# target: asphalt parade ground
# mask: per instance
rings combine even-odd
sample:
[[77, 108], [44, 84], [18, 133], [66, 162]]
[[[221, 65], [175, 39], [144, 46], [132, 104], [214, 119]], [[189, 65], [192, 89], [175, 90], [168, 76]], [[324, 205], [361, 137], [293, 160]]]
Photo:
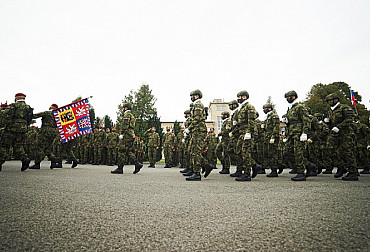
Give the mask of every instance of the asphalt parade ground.
[[0, 200], [1, 209], [0, 230], [0, 251], [370, 251], [370, 175], [361, 175], [360, 181], [350, 182], [334, 179], [333, 175], [321, 175], [309, 178], [304, 182], [294, 182], [290, 180], [292, 176], [286, 169], [278, 178], [268, 178], [264, 175], [259, 175], [251, 182], [237, 182], [228, 175], [219, 174], [220, 169], [214, 170], [208, 178], [193, 182], [186, 181], [177, 168], [164, 169], [162, 164], [157, 164], [156, 168], [147, 168], [147, 163], [138, 174], [133, 174], [134, 167], [130, 165], [124, 167], [124, 174], [109, 174], [115, 167], [103, 166], [79, 165], [74, 169], [65, 164], [63, 169], [48, 169], [50, 162], [42, 161], [40, 170], [32, 170], [20, 171], [21, 161], [9, 161], [4, 164], [0, 176], [1, 193]]

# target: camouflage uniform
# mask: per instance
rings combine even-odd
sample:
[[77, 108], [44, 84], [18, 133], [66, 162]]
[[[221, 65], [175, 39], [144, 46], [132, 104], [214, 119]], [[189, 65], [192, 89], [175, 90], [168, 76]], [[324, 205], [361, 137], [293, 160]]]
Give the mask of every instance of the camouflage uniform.
[[288, 161], [294, 162], [288, 165], [297, 169], [297, 176], [291, 179], [297, 181], [302, 181], [306, 180], [304, 175], [305, 171], [305, 168], [308, 163], [305, 152], [305, 146], [306, 144], [302, 136], [303, 135], [308, 133], [310, 129], [310, 121], [308, 111], [303, 103], [297, 102], [293, 103], [298, 97], [294, 91], [290, 91], [284, 96], [288, 99], [293, 96], [297, 97], [291, 102], [291, 108], [289, 108], [287, 113], [285, 117], [285, 121], [287, 126], [286, 130], [287, 136], [287, 140], [286, 145], [288, 152], [292, 154], [292, 159]]
[[105, 147], [107, 144], [106, 134], [104, 130], [103, 129], [99, 129], [98, 131], [94, 133], [94, 162], [93, 164], [97, 165], [101, 164], [105, 164], [106, 160], [104, 155], [104, 151]]
[[118, 133], [117, 133], [112, 130], [112, 132], [108, 133], [107, 136], [107, 165], [109, 166], [113, 166], [116, 162], [116, 152], [119, 139], [118, 137]]
[[135, 156], [134, 150], [134, 146], [135, 134], [134, 132], [136, 120], [134, 116], [129, 109], [132, 107], [128, 104], [124, 104], [123, 107], [124, 107], [123, 122], [121, 126], [122, 130], [122, 134], [119, 136], [118, 147], [118, 158], [117, 162], [118, 164], [118, 168], [110, 173], [117, 174], [122, 174], [124, 165], [131, 160], [135, 163], [135, 167], [134, 174], [138, 173], [142, 167], [142, 164], [138, 163]]
[[232, 111], [231, 120], [230, 118], [231, 124], [230, 137], [228, 146], [228, 150], [230, 157], [232, 166], [233, 165], [237, 165], [236, 172], [232, 174], [229, 175], [233, 177], [238, 177], [242, 175], [242, 159], [238, 152], [238, 149], [241, 149], [241, 144], [240, 140], [238, 143], [239, 135], [240, 137], [239, 132], [236, 128], [237, 128], [238, 119], [239, 115], [239, 108], [238, 110], [239, 103], [235, 100], [234, 100], [229, 103], [229, 106]]
[[182, 127], [176, 137], [176, 150], [178, 158], [178, 163], [180, 163], [180, 168], [181, 168], [185, 167], [184, 156], [184, 149], [185, 143], [184, 128]]
[[160, 138], [158, 133], [153, 129], [150, 129], [143, 134], [148, 137], [148, 146], [147, 144], [148, 150], [148, 157], [150, 165], [148, 166], [154, 168], [157, 160], [157, 150], [159, 149], [160, 143]]
[[214, 132], [215, 131], [210, 131], [204, 141], [205, 141], [205, 146], [203, 150], [204, 156], [207, 161], [206, 161], [207, 163], [212, 165], [215, 166], [217, 165], [217, 160], [216, 149], [219, 142], [219, 140], [216, 136]]
[[8, 106], [3, 113], [4, 119], [6, 123], [4, 129], [1, 133], [0, 140], [0, 172], [3, 164], [9, 155], [10, 148], [13, 148], [13, 153], [16, 159], [20, 159], [22, 162], [22, 166], [21, 171], [28, 169], [30, 161], [25, 153], [23, 146], [25, 140], [28, 127], [32, 119], [33, 109], [23, 101], [18, 101]]
[[370, 162], [368, 146], [370, 145], [370, 128], [366, 125], [358, 121], [358, 116], [355, 120], [354, 128], [356, 136], [357, 157], [357, 161], [359, 168], [363, 168], [364, 170], [360, 173], [363, 174], [369, 174]]
[[162, 144], [164, 153], [165, 165], [166, 163], [165, 168], [169, 168], [170, 167], [173, 165], [173, 153], [175, 136], [173, 132], [168, 128], [167, 127], [167, 131], [164, 135], [162, 140]]
[[355, 146], [354, 140], [355, 138], [353, 117], [354, 119], [354, 110], [347, 105], [339, 103], [339, 99], [337, 95], [332, 94], [327, 97], [327, 101], [333, 100], [334, 101], [338, 98], [338, 102], [331, 104], [331, 109], [329, 112], [329, 120], [328, 125], [330, 129], [328, 140], [328, 155], [332, 163], [332, 166], [338, 167], [337, 173], [334, 177], [338, 178], [342, 176], [348, 171], [347, 177], [342, 178], [345, 180], [358, 180], [355, 153], [354, 155]]
[[[34, 127], [31, 126], [28, 131], [26, 135], [26, 138], [24, 146], [25, 151], [28, 157], [32, 160], [36, 160], [40, 159], [44, 157], [44, 153], [41, 146], [39, 135], [38, 128]], [[31, 165], [30, 169], [32, 167]], [[38, 169], [40, 168], [39, 166]]]

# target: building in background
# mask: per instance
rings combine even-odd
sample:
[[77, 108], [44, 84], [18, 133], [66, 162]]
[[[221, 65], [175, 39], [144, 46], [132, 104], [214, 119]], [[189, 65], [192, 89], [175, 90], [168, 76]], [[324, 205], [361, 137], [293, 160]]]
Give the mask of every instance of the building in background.
[[216, 131], [217, 135], [221, 130], [222, 124], [222, 120], [221, 113], [225, 111], [231, 112], [228, 105], [228, 102], [226, 102], [222, 99], [214, 99], [212, 103], [211, 101], [208, 108], [208, 114], [209, 121], [214, 122], [215, 133]]

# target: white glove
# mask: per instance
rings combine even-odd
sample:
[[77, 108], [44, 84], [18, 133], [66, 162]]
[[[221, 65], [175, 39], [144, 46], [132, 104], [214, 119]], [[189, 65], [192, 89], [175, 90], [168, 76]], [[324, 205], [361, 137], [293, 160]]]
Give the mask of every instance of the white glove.
[[251, 138], [251, 134], [250, 133], [246, 133], [244, 136], [244, 140], [250, 140]]
[[187, 127], [184, 131], [184, 133], [189, 134], [190, 132], [190, 131]]
[[183, 133], [184, 137], [187, 137], [187, 134], [185, 132]]
[[284, 138], [283, 141], [285, 144], [287, 142], [287, 138]]
[[271, 138], [269, 142], [270, 144], [274, 144], [275, 143], [275, 139], [273, 138]]
[[232, 137], [233, 136], [231, 131], [229, 134], [229, 137]]
[[329, 123], [329, 118], [324, 118], [324, 121], [325, 123]]
[[312, 139], [307, 139], [307, 143], [311, 144], [313, 142]]
[[307, 141], [307, 134], [303, 133], [300, 137], [300, 141], [304, 142]]
[[222, 136], [219, 136], [219, 140], [221, 141], [222, 140]]
[[265, 124], [261, 124], [261, 128], [264, 129], [265, 128]]
[[370, 144], [368, 147], [367, 145], [367, 150], [370, 151]]
[[119, 139], [122, 140], [123, 139], [123, 135], [119, 135]]
[[288, 119], [285, 117], [283, 117], [282, 120], [283, 123], [288, 123]]
[[185, 143], [185, 139], [182, 139], [182, 143]]
[[237, 125], [237, 121], [233, 121], [233, 126]]
[[334, 133], [338, 133], [339, 132], [339, 128], [335, 127], [333, 127], [332, 130]]

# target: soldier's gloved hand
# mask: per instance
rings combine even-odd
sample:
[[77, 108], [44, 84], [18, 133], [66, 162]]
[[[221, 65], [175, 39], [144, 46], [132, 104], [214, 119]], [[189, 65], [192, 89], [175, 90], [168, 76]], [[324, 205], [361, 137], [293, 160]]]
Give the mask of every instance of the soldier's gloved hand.
[[332, 130], [334, 133], [338, 133], [339, 132], [339, 128], [335, 127], [333, 127]]
[[231, 131], [229, 134], [229, 137], [232, 137], [233, 135]]
[[310, 139], [307, 139], [307, 143], [311, 144], [313, 142], [312, 139], [308, 138]]
[[123, 135], [119, 135], [119, 139], [122, 140], [123, 139]]
[[329, 123], [329, 118], [324, 118], [324, 121], [325, 123]]
[[284, 138], [283, 141], [285, 144], [287, 142], [287, 138]]
[[219, 136], [219, 140], [221, 141], [222, 140], [222, 136]]
[[185, 132], [183, 133], [184, 137], [187, 137], [187, 134]]
[[300, 141], [304, 142], [307, 141], [307, 134], [303, 133], [300, 137]]
[[288, 123], [288, 119], [285, 117], [283, 117], [282, 120], [282, 122], [287, 124]]
[[261, 124], [261, 128], [264, 129], [265, 128], [265, 124]]
[[368, 147], [367, 145], [367, 150], [370, 151], [370, 144]]
[[271, 138], [269, 142], [270, 144], [274, 144], [275, 143], [275, 139], [273, 138]]
[[237, 125], [238, 124], [237, 121], [233, 121], [233, 126]]
[[187, 127], [184, 131], [184, 133], [189, 134], [190, 132], [190, 131]]
[[250, 133], [246, 133], [244, 136], [244, 140], [250, 140], [251, 138], [251, 134]]
[[185, 143], [185, 139], [182, 139], [182, 143]]

